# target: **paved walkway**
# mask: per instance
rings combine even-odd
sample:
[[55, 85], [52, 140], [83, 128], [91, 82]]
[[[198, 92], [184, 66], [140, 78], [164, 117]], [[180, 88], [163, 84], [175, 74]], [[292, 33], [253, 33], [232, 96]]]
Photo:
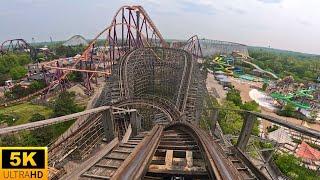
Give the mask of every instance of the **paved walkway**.
[[226, 98], [226, 92], [223, 88], [223, 86], [219, 84], [217, 80], [215, 80], [214, 75], [213, 75], [210, 73], [208, 73], [206, 81], [206, 86], [208, 90], [209, 94], [217, 98], [218, 101], [221, 105], [222, 100]]

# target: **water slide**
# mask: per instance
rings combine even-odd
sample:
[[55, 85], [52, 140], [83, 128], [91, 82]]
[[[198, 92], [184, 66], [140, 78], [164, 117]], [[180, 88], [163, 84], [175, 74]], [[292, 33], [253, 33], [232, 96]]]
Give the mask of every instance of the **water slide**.
[[257, 65], [251, 62], [245, 60], [241, 58], [240, 59], [241, 61], [252, 66], [256, 69], [257, 69], [262, 72], [271, 76], [276, 79], [279, 79], [279, 77], [273, 73], [262, 69]]
[[226, 74], [230, 76], [233, 76], [233, 72], [234, 74], [233, 69], [235, 68], [231, 66], [226, 68], [225, 67]]
[[273, 73], [268, 71], [264, 70], [257, 65], [249, 61], [244, 60], [247, 59], [251, 59], [249, 58], [254, 59], [248, 56], [246, 56], [240, 53], [237, 53], [243, 57], [244, 58], [239, 58], [241, 61], [252, 66], [256, 69], [257, 69], [262, 72], [269, 75], [274, 78], [277, 79], [279, 79], [279, 77]]
[[311, 89], [304, 89], [306, 90], [301, 90], [296, 93], [296, 96], [305, 97], [311, 98], [312, 100], [314, 98], [313, 95], [309, 94], [311, 93], [315, 90]]
[[233, 71], [234, 67], [225, 62], [223, 57], [219, 56], [217, 57], [215, 57], [213, 61], [220, 67], [215, 68], [217, 69], [215, 70], [220, 70], [225, 71], [226, 74], [230, 76], [233, 76]]
[[279, 93], [275, 92], [274, 92], [269, 95], [275, 99], [279, 99], [285, 101], [286, 103], [290, 103], [299, 108], [305, 109], [309, 109], [312, 107], [308, 104], [302, 103], [295, 101], [291, 100], [291, 98], [298, 96], [295, 94], [290, 93], [287, 95], [283, 95]]

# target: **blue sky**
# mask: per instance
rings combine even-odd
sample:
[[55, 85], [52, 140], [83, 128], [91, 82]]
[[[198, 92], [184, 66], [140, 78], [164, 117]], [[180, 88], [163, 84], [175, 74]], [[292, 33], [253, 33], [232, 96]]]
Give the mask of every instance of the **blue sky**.
[[68, 38], [75, 34], [80, 34], [87, 38], [92, 38], [107, 26], [110, 22], [114, 14], [119, 7], [127, 4], [131, 5], [138, 4], [144, 7], [165, 38], [176, 39], [186, 39], [194, 34], [198, 34], [200, 37], [237, 42], [250, 45], [266, 46], [303, 52], [320, 54], [320, 21], [319, 0], [196, 0], [141, 0], [143, 1], [134, 0], [130, 1], [116, 0], [2, 0], [0, 8], [0, 41], [12, 38], [23, 38], [30, 42], [33, 36], [36, 41], [49, 41], [50, 36], [55, 40], [63, 40]]

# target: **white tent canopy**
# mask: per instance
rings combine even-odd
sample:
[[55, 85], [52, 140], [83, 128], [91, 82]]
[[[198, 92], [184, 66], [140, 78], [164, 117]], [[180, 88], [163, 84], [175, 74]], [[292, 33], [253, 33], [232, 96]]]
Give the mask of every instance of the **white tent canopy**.
[[293, 141], [289, 134], [286, 132], [285, 128], [282, 127], [274, 131], [269, 133], [268, 136], [268, 138], [277, 142], [283, 144], [287, 143], [288, 144], [292, 142]]

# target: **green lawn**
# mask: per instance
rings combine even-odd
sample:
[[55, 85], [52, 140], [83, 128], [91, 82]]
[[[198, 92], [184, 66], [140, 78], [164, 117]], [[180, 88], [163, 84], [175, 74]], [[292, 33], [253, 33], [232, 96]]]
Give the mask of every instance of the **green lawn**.
[[49, 118], [52, 113], [52, 111], [50, 108], [43, 106], [38, 105], [34, 105], [30, 103], [24, 103], [22, 104], [21, 104], [0, 109], [0, 114], [9, 116], [10, 117], [9, 119], [13, 118], [16, 119], [12, 122], [11, 123], [8, 119], [6, 120], [0, 120], [0, 123], [4, 123], [7, 121], [8, 124], [11, 125], [17, 125], [27, 123], [31, 116], [36, 113], [39, 113], [47, 118]]

